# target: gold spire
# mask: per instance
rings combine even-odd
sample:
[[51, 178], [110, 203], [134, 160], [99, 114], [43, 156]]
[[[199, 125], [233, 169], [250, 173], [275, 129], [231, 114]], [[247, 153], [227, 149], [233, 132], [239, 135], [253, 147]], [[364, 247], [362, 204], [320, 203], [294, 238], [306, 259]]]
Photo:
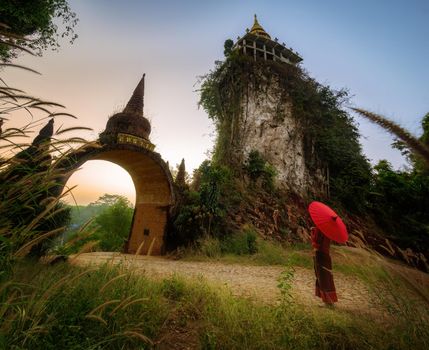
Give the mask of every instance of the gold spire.
[[255, 35], [269, 39], [271, 39], [270, 35], [267, 33], [265, 31], [259, 23], [257, 19], [256, 13], [254, 16], [254, 23], [250, 31], [250, 33]]

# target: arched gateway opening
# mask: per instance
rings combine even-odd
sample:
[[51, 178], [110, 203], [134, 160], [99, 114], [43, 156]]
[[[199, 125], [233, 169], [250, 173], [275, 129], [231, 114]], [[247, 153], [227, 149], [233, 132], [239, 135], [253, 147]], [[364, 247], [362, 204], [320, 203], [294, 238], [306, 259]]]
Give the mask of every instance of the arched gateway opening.
[[151, 129], [150, 123], [143, 115], [144, 74], [130, 100], [123, 111], [110, 117], [107, 123], [106, 128], [100, 135], [100, 139], [78, 150], [66, 159], [60, 161], [60, 167], [64, 169], [66, 175], [61, 179], [62, 189], [72, 174], [87, 161], [94, 160], [102, 160], [114, 163], [125, 169], [130, 175], [133, 181], [136, 192], [135, 208], [129, 237], [123, 251], [129, 253], [160, 255], [164, 253], [166, 230], [170, 210], [174, 203], [174, 191], [172, 178], [168, 167], [159, 154], [153, 151], [155, 146], [148, 140]]

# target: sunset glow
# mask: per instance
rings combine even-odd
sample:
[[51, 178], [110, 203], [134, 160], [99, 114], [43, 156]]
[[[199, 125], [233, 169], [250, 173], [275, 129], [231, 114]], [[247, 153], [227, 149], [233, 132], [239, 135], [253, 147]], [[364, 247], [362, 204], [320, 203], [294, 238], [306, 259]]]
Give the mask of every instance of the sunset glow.
[[[72, 190], [72, 195], [66, 196], [66, 202], [72, 204], [77, 203], [81, 205], [86, 205], [97, 200], [101, 196], [106, 193], [121, 195], [129, 199], [133, 205], [135, 202], [135, 190], [133, 182], [129, 174], [121, 167], [113, 163], [105, 161], [93, 160], [87, 162], [71, 176], [66, 185], [67, 188], [77, 187]], [[89, 178], [93, 181], [88, 181]]]

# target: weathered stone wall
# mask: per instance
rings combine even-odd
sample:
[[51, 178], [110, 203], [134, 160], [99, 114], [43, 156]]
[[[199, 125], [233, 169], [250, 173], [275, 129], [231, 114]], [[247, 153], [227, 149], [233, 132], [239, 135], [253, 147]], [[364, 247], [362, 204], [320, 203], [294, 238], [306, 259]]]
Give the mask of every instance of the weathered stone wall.
[[247, 158], [248, 154], [253, 150], [259, 151], [266, 161], [275, 167], [277, 174], [276, 181], [279, 186], [293, 191], [303, 196], [316, 193], [321, 194], [326, 191], [326, 176], [320, 166], [310, 172], [305, 157], [315, 157], [311, 150], [305, 150], [304, 143], [304, 130], [297, 119], [292, 114], [292, 103], [287, 93], [281, 86], [276, 75], [272, 74], [270, 79], [264, 77], [263, 73], [256, 71], [256, 79], [249, 83], [242, 99], [242, 116], [239, 124], [240, 146], [243, 159]]

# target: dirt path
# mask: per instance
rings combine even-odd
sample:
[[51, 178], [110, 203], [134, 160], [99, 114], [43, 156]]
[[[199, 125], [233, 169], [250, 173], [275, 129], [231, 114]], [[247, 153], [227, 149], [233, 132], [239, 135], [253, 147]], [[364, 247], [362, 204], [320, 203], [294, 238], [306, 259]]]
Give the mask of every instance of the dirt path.
[[[277, 266], [258, 266], [231, 264], [227, 264], [219, 262], [192, 262], [177, 260], [172, 260], [160, 257], [138, 256], [114, 253], [87, 253], [71, 258], [70, 262], [77, 265], [100, 264], [108, 262], [115, 264], [121, 264], [134, 269], [140, 270], [150, 276], [159, 277], [165, 277], [177, 274], [192, 278], [202, 277], [212, 283], [228, 285], [234, 295], [256, 299], [268, 303], [275, 303], [279, 301], [280, 292], [277, 286], [279, 277], [284, 268]], [[380, 316], [385, 312], [374, 296], [359, 279], [334, 272], [334, 277], [339, 300], [335, 308], [352, 311], [358, 313], [364, 312]], [[319, 298], [314, 297], [314, 271], [296, 266], [293, 281], [292, 294], [296, 302], [311, 306], [323, 305]]]

